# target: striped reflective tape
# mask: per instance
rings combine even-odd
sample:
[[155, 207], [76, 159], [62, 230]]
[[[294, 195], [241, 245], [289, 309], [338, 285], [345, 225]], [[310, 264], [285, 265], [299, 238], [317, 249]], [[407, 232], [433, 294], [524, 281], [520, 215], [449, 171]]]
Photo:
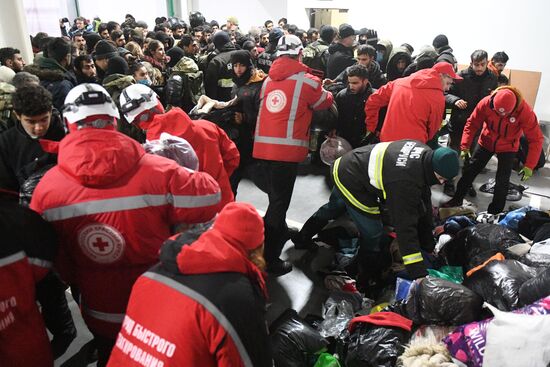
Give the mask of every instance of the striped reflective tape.
[[408, 255], [402, 257], [404, 264], [404, 265], [408, 265], [420, 262], [424, 261], [423, 260], [422, 254], [419, 252]]
[[13, 254], [2, 258], [0, 258], [0, 266], [6, 266], [21, 260], [25, 258], [26, 256], [25, 252], [24, 251], [20, 251], [18, 252]]
[[378, 206], [376, 207], [369, 207], [363, 204], [352, 195], [345, 187], [341, 182], [338, 176], [338, 169], [341, 158], [339, 158], [334, 162], [333, 169], [333, 177], [336, 185], [339, 190], [354, 206], [363, 211], [367, 213], [376, 215], [380, 214], [380, 210]]
[[174, 195], [170, 194], [164, 195], [140, 195], [90, 201], [47, 209], [43, 213], [43, 217], [49, 221], [57, 221], [87, 215], [136, 209], [160, 206], [170, 204], [177, 208], [195, 208], [214, 205], [220, 201], [222, 193], [218, 192], [214, 194], [192, 196], [194, 195]]
[[49, 261], [37, 258], [28, 258], [28, 262], [33, 265], [45, 268], [52, 268], [53, 264], [51, 261]]
[[386, 199], [386, 193], [384, 188], [382, 175], [383, 163], [384, 156], [387, 149], [390, 143], [386, 142], [384, 143], [380, 143], [375, 145], [370, 154], [369, 159], [368, 171], [369, 177], [369, 183], [374, 187], [382, 191], [383, 193], [383, 198]]
[[210, 314], [216, 318], [216, 319], [232, 338], [234, 343], [237, 348], [245, 366], [248, 367], [253, 367], [253, 365], [247, 351], [233, 326], [223, 313], [210, 301], [201, 294], [190, 288], [170, 278], [154, 272], [147, 272], [142, 275], [143, 276], [161, 283], [177, 291], [201, 304]]
[[314, 109], [324, 102], [327, 99], [328, 95], [329, 92], [328, 92], [324, 90], [323, 91], [318, 101], [313, 105], [312, 104], [312, 109]]
[[111, 323], [122, 323], [125, 315], [124, 313], [107, 313], [90, 309], [84, 305], [83, 306], [83, 311], [89, 316], [95, 319]]

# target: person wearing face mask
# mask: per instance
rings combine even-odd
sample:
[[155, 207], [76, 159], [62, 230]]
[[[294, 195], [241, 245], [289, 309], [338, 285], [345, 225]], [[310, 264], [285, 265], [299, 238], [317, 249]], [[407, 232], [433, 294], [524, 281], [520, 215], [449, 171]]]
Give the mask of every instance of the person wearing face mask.
[[28, 85], [20, 88], [16, 91], [12, 98], [13, 109], [18, 121], [15, 125], [0, 135], [0, 188], [18, 192], [21, 184], [32, 174], [43, 167], [57, 162], [57, 155], [44, 152], [38, 140], [42, 138], [50, 140], [59, 141], [65, 136], [65, 132], [60, 115], [52, 106], [52, 94], [40, 85]]
[[147, 86], [151, 86], [152, 83], [146, 68], [142, 63], [136, 63], [130, 68], [130, 72], [131, 74], [134, 78], [137, 84], [142, 84]]
[[[529, 150], [524, 166], [519, 173], [523, 182], [529, 179], [532, 175], [542, 150], [543, 136], [536, 116], [532, 109], [524, 99], [518, 89], [511, 86], [498, 87], [492, 94], [483, 98], [477, 105], [466, 122], [460, 146], [461, 157], [469, 160], [469, 164], [465, 166], [455, 194], [451, 200], [444, 204], [447, 208], [461, 205], [466, 193], [477, 176], [495, 153], [498, 159], [498, 165], [495, 180], [496, 180], [493, 199], [487, 210], [489, 214], [498, 214], [504, 209], [514, 159], [520, 146], [519, 141], [522, 135], [526, 137], [529, 144]], [[482, 128], [478, 144], [470, 158], [470, 148], [477, 133]]]
[[[497, 88], [497, 77], [488, 70], [488, 55], [486, 51], [482, 50], [476, 50], [471, 55], [471, 61], [470, 65], [467, 69], [461, 70], [458, 74], [463, 78], [463, 82], [459, 83], [453, 85], [445, 97], [447, 108], [452, 108], [451, 118], [448, 125], [450, 141], [450, 147], [460, 153], [460, 146], [464, 128], [467, 120], [480, 100]], [[452, 197], [454, 194], [454, 183], [448, 182], [445, 186], [445, 194]], [[469, 191], [470, 196], [475, 196], [476, 194], [472, 187]]]
[[242, 50], [238, 50], [231, 55], [232, 73], [232, 78], [235, 85], [232, 95], [237, 98], [236, 105], [235, 122], [238, 126], [239, 135], [236, 144], [241, 157], [239, 166], [231, 176], [230, 179], [233, 192], [236, 197], [238, 185], [246, 168], [252, 161], [253, 138], [255, 126], [260, 106], [260, 91], [264, 80], [267, 76], [262, 70], [254, 67], [251, 55], [248, 51]]
[[380, 66], [383, 72], [386, 73], [386, 69], [388, 61], [393, 49], [393, 45], [391, 41], [387, 40], [379, 40], [377, 44], [375, 45], [376, 51], [376, 60]]

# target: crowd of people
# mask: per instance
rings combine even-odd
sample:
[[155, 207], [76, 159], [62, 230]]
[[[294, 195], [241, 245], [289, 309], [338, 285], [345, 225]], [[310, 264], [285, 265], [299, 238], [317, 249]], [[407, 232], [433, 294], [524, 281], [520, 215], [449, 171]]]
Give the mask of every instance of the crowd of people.
[[[445, 34], [416, 50], [408, 43], [395, 48], [389, 40], [379, 39], [375, 30], [343, 24], [303, 30], [283, 19], [243, 31], [233, 15], [223, 25], [194, 11], [187, 22], [177, 18], [158, 17], [153, 27], [127, 13], [123, 23], [78, 17], [72, 24], [65, 18], [60, 21], [60, 35], [37, 34], [32, 37], [34, 60], [27, 65], [17, 48], [0, 48], [0, 226], [9, 239], [0, 248], [0, 278], [6, 286], [0, 292], [0, 358], [8, 366], [49, 366], [64, 353], [77, 334], [64, 292], [69, 287], [94, 338], [99, 366], [166, 366], [183, 364], [197, 366], [272, 366], [265, 316], [267, 275], [280, 276], [292, 271], [292, 264], [280, 258], [284, 244], [291, 238], [297, 249], [312, 249], [314, 238], [330, 221], [348, 215], [359, 233], [354, 259], [345, 268], [363, 293], [381, 289], [386, 253], [382, 244], [388, 225], [394, 230], [405, 271], [402, 275], [412, 280], [427, 276], [435, 243], [430, 186], [443, 183], [449, 199], [443, 206], [461, 206], [466, 195], [476, 196], [473, 182], [495, 153], [498, 159], [494, 197], [487, 210], [492, 215], [504, 211], [512, 169], [517, 165], [523, 181], [544, 163], [543, 136], [534, 111], [503, 73], [509, 56], [499, 51], [490, 58], [485, 50], [473, 50], [469, 66], [461, 71]], [[343, 137], [353, 150], [336, 152], [330, 159], [330, 176], [334, 185], [327, 203], [311, 216], [301, 229], [288, 228], [286, 218], [299, 166], [312, 152], [311, 126], [321, 117], [330, 121], [324, 132], [331, 138]], [[268, 195], [269, 204], [263, 219], [251, 204], [235, 202], [239, 181], [246, 176]], [[449, 133], [449, 147], [439, 146], [438, 138]], [[460, 161], [465, 162], [456, 189], [453, 180], [460, 174]]]

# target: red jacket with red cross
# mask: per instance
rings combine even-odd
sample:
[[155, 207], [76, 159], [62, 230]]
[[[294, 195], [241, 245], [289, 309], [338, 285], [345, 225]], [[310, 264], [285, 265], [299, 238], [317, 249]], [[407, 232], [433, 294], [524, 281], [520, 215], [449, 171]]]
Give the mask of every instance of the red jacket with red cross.
[[205, 172], [211, 175], [219, 184], [222, 194], [222, 206], [234, 200], [229, 178], [234, 171], [239, 166], [240, 156], [239, 151], [234, 143], [221, 128], [209, 121], [205, 120], [192, 120], [184, 111], [179, 108], [174, 108], [163, 114], [155, 115], [153, 121], [146, 126], [147, 136], [147, 140], [154, 140], [159, 139], [162, 132], [183, 138], [189, 142], [195, 151], [199, 160], [199, 171]]
[[58, 165], [50, 170], [39, 183], [33, 195], [30, 207], [54, 224], [60, 238], [60, 252], [55, 264], [65, 281], [80, 286], [82, 314], [89, 328], [100, 335], [114, 339], [120, 327], [132, 286], [137, 277], [158, 261], [158, 250], [165, 239], [169, 237], [174, 226], [180, 223], [201, 223], [210, 220], [220, 210], [220, 189], [215, 180], [206, 173], [187, 170], [170, 159], [145, 153], [138, 143], [118, 132], [91, 128], [71, 133], [60, 142]]
[[[465, 126], [461, 142], [461, 150], [470, 149], [472, 142], [480, 128], [483, 128], [478, 141], [479, 145], [491, 152], [497, 153], [504, 152], [517, 152], [519, 148], [519, 140], [524, 133], [529, 143], [529, 149], [525, 164], [526, 167], [533, 169], [536, 165], [540, 156], [544, 138], [536, 116], [531, 107], [524, 101], [520, 92], [514, 87], [506, 86], [497, 89], [491, 95], [484, 98], [480, 101], [468, 119]], [[495, 93], [502, 89], [510, 89], [515, 93], [517, 102], [514, 110], [510, 115], [503, 117], [497, 114], [492, 105], [492, 99]]]
[[306, 157], [309, 150], [309, 132], [313, 110], [327, 109], [333, 104], [333, 97], [331, 93], [323, 89], [321, 82], [318, 78], [308, 73], [309, 68], [298, 61], [287, 57], [280, 57], [274, 61], [270, 69], [268, 78], [264, 81], [260, 95], [261, 101], [259, 113], [255, 131], [253, 155], [254, 158], [276, 161], [295, 162], [302, 162]]

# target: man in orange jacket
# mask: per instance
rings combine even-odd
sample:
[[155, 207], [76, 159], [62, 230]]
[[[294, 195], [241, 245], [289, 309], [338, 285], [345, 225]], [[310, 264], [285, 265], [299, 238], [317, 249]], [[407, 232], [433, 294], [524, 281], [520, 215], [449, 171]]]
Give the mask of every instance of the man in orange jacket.
[[292, 265], [279, 259], [283, 246], [290, 237], [286, 221], [286, 212], [289, 206], [297, 173], [298, 163], [306, 159], [309, 149], [309, 132], [313, 110], [329, 109], [333, 102], [332, 94], [323, 89], [320, 80], [309, 73], [309, 68], [301, 63], [303, 46], [299, 38], [293, 35], [287, 35], [280, 38], [278, 44], [278, 57], [273, 63], [260, 93], [261, 104], [255, 131], [253, 157], [260, 160], [259, 164], [265, 176], [267, 186], [265, 190], [269, 197], [269, 205], [264, 218], [266, 236], [265, 257], [268, 265], [267, 271], [278, 276], [292, 271]]
[[[424, 69], [417, 72], [408, 77], [399, 79], [384, 85], [371, 95], [365, 104], [367, 135], [373, 134], [380, 138], [380, 142], [388, 142], [405, 139], [416, 140], [425, 144], [433, 138], [439, 130], [444, 117], [445, 107], [445, 101], [444, 92], [448, 91], [454, 80], [463, 80], [455, 72], [451, 64], [441, 61], [429, 69]], [[382, 128], [378, 127], [380, 109], [387, 106], [387, 111]]]
[[164, 109], [153, 90], [146, 86], [139, 84], [135, 84], [124, 89], [120, 96], [121, 109], [128, 122], [136, 125], [146, 131], [147, 140], [154, 140], [159, 139], [162, 132], [183, 138], [189, 142], [195, 151], [199, 160], [199, 171], [209, 173], [218, 183], [222, 193], [222, 206], [234, 200], [229, 178], [234, 171], [239, 165], [240, 155], [236, 146], [223, 130], [213, 123], [206, 120], [192, 120], [182, 109], [175, 107], [165, 113]]

